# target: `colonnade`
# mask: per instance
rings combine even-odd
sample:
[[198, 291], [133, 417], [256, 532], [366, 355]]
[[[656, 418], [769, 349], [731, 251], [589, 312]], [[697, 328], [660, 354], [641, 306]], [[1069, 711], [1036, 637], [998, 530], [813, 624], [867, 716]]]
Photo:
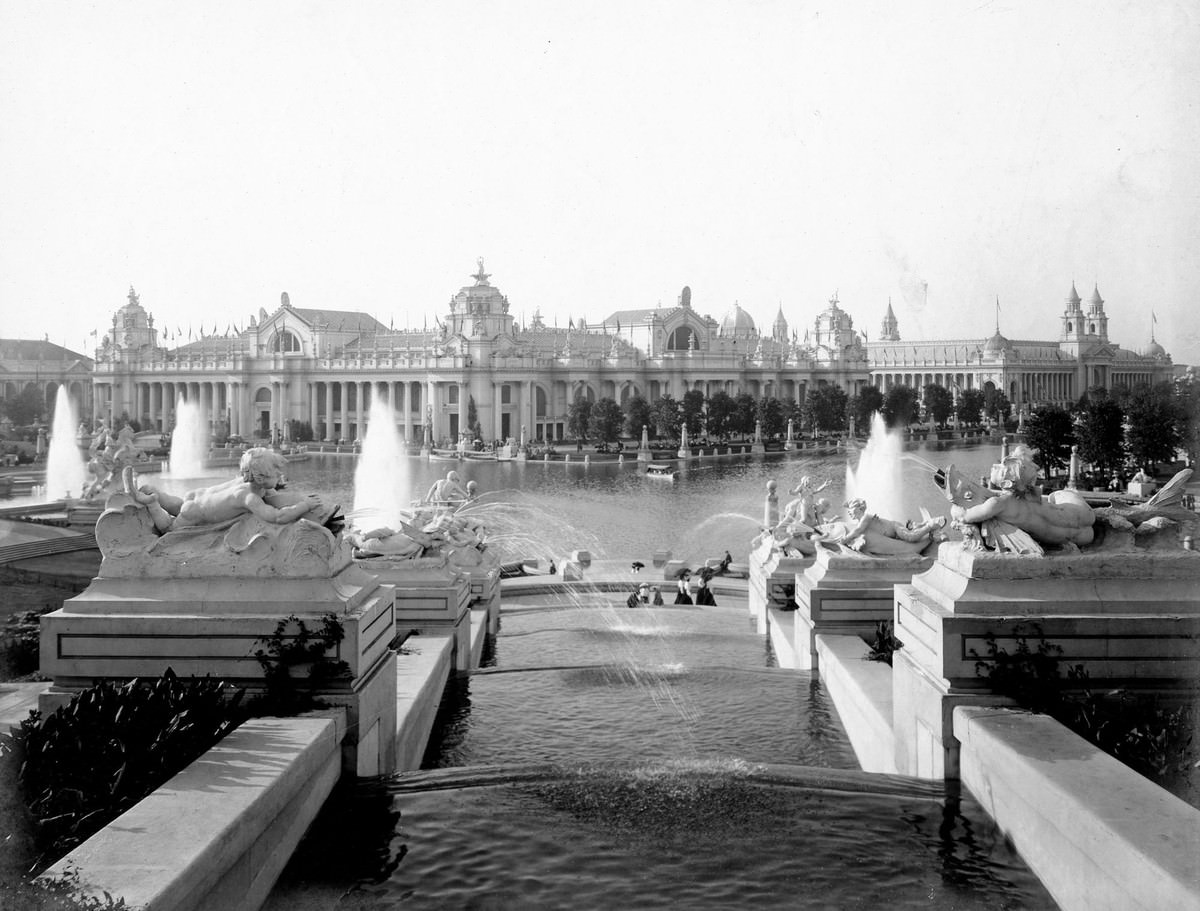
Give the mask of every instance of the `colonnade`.
[[[1022, 371], [1008, 374], [1006, 387], [1002, 390], [1014, 404], [1068, 404], [1074, 402], [1081, 393], [1076, 391], [1075, 371]], [[960, 372], [954, 373], [913, 371], [874, 374], [872, 378], [874, 384], [884, 393], [897, 386], [906, 385], [921, 394], [926, 385], [937, 385], [956, 393], [970, 389], [983, 389], [988, 382], [994, 382], [995, 373]], [[997, 388], [1001, 388], [1001, 383], [995, 383]]]

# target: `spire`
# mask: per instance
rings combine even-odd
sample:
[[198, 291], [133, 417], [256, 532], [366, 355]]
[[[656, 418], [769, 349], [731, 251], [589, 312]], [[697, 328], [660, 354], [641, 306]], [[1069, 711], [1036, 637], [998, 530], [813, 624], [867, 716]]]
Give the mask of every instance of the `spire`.
[[1072, 279], [1071, 290], [1066, 301], [1069, 309], [1078, 309], [1081, 302], [1081, 299], [1077, 292], [1075, 283]]
[[1101, 297], [1098, 290], [1098, 284], [1096, 284], [1092, 295], [1089, 301], [1089, 311], [1094, 312], [1102, 312], [1104, 301]]

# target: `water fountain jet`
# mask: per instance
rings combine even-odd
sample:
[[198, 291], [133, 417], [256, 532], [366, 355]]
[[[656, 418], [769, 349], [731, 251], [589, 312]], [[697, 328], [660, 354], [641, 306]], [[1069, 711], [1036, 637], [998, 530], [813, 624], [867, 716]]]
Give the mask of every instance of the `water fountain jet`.
[[898, 520], [905, 518], [904, 493], [905, 487], [902, 473], [903, 451], [903, 438], [899, 431], [889, 431], [882, 416], [877, 412], [873, 415], [868, 441], [861, 453], [856, 468], [847, 464], [845, 494], [847, 501], [856, 498], [864, 499], [872, 512], [887, 519]]
[[46, 467], [46, 479], [43, 494], [45, 500], [50, 501], [72, 496], [80, 496], [86, 483], [86, 467], [76, 439], [78, 416], [77, 410], [66, 388], [58, 386]]
[[393, 408], [386, 402], [376, 398], [370, 405], [367, 429], [354, 475], [354, 515], [358, 526], [362, 529], [373, 523], [398, 530], [400, 519], [409, 513], [406, 509], [412, 498], [411, 483], [403, 442], [397, 428]]
[[176, 403], [174, 428], [172, 432], [168, 469], [170, 476], [177, 478], [199, 478], [204, 472], [204, 462], [208, 449], [208, 434], [200, 404], [179, 398]]

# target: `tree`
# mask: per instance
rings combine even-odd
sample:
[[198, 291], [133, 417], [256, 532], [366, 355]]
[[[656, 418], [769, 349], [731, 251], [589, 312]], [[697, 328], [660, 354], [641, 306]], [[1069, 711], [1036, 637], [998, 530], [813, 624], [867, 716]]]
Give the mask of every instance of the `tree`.
[[701, 391], [695, 389], [685, 392], [682, 401], [683, 420], [691, 437], [698, 437], [703, 432], [704, 422], [704, 410], [705, 398]]
[[757, 420], [761, 422], [762, 434], [767, 440], [781, 435], [785, 429], [785, 423], [782, 404], [775, 397], [765, 397], [757, 404]]
[[1174, 460], [1177, 451], [1184, 442], [1187, 414], [1183, 403], [1169, 382], [1152, 386], [1144, 384], [1136, 387], [1128, 397], [1125, 415], [1128, 424], [1126, 438], [1129, 455], [1140, 466], [1149, 466]]
[[625, 429], [626, 435], [640, 441], [643, 427], [652, 427], [652, 414], [650, 404], [641, 395], [634, 395], [627, 399], [625, 406]]
[[1026, 441], [1030, 448], [1035, 449], [1035, 460], [1047, 477], [1067, 466], [1069, 462], [1071, 446], [1074, 439], [1074, 428], [1070, 413], [1058, 406], [1050, 405], [1041, 407], [1034, 411], [1026, 425]]
[[1183, 427], [1183, 444], [1186, 448], [1189, 456], [1189, 464], [1193, 464], [1200, 459], [1200, 379], [1195, 374], [1193, 368], [1179, 386], [1178, 391]]
[[943, 386], [936, 384], [927, 384], [923, 390], [925, 408], [930, 419], [937, 425], [944, 427], [946, 422], [954, 410], [954, 404], [952, 394]]
[[710, 435], [719, 438], [726, 438], [734, 428], [734, 419], [737, 406], [733, 398], [722, 390], [713, 394], [708, 401], [708, 427]]
[[849, 397], [840, 387], [832, 385], [823, 385], [811, 390], [806, 397], [804, 408], [804, 424], [813, 431], [820, 433], [838, 432], [845, 429]]
[[1121, 465], [1125, 461], [1123, 414], [1115, 401], [1107, 396], [1091, 395], [1087, 405], [1079, 412], [1075, 428], [1075, 436], [1081, 458], [1102, 471], [1108, 471]]
[[16, 427], [27, 426], [35, 424], [42, 415], [43, 403], [37, 390], [31, 386], [21, 392], [13, 398], [2, 400], [5, 414]]
[[653, 422], [657, 429], [656, 436], [671, 438], [678, 437], [681, 424], [679, 402], [670, 395], [664, 395], [652, 405]]
[[976, 426], [981, 422], [984, 402], [984, 393], [980, 390], [972, 388], [960, 391], [957, 407], [957, 419], [967, 426]]
[[474, 439], [482, 439], [482, 429], [480, 425], [475, 401], [472, 395], [468, 395], [467, 428]]
[[915, 420], [917, 413], [918, 404], [916, 391], [909, 386], [901, 384], [892, 387], [885, 395], [881, 412], [889, 428], [905, 428]]
[[732, 432], [740, 433], [746, 436], [754, 433], [756, 424], [757, 404], [753, 396], [747, 393], [739, 393], [734, 399], [736, 407], [734, 418], [734, 426], [730, 428]]
[[873, 416], [877, 412], [881, 412], [884, 399], [883, 394], [877, 387], [867, 386], [857, 395], [850, 399], [847, 408], [849, 414], [854, 420], [856, 434], [866, 435], [869, 430]]
[[623, 416], [620, 408], [612, 398], [601, 398], [592, 406], [589, 417], [590, 429], [599, 441], [614, 441], [619, 438], [623, 420]]
[[568, 433], [575, 439], [581, 441], [587, 441], [592, 403], [579, 392], [569, 407], [568, 416]]
[[1004, 392], [993, 387], [989, 387], [984, 390], [983, 413], [996, 422], [1002, 424], [1007, 421], [1012, 409], [1011, 403]]

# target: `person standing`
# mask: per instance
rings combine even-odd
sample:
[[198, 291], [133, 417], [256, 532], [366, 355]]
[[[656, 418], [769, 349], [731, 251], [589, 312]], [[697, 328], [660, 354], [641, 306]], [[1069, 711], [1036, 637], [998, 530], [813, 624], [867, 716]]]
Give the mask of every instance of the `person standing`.
[[686, 568], [680, 570], [677, 579], [677, 593], [674, 604], [692, 604], [694, 603], [688, 590], [688, 582], [690, 577], [690, 573]]

